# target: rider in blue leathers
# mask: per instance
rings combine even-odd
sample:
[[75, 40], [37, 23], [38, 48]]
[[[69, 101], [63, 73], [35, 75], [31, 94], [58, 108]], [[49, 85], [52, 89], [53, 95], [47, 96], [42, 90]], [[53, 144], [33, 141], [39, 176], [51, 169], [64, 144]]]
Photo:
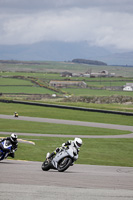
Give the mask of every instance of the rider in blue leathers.
[[6, 152], [9, 152], [11, 150], [5, 149], [4, 149], [3, 145], [1, 143], [2, 142], [6, 140], [9, 140], [11, 142], [12, 146], [12, 148], [11, 152], [7, 155], [13, 158], [15, 157], [14, 153], [17, 149], [18, 148], [18, 144], [17, 135], [13, 133], [12, 133], [10, 137], [2, 138], [4, 139], [0, 140], [0, 150], [1, 149]]

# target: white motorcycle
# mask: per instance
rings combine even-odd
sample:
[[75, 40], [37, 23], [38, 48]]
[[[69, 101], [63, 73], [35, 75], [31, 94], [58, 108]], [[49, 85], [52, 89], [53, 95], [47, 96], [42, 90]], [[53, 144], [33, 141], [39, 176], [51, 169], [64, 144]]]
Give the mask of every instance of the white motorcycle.
[[54, 169], [60, 171], [58, 172], [63, 172], [69, 168], [69, 167], [73, 165], [73, 164], [78, 158], [78, 152], [76, 148], [72, 146], [68, 146], [70, 147], [62, 147], [60, 151], [53, 157], [49, 159], [48, 160], [49, 153], [47, 153], [46, 159], [43, 163], [42, 166], [42, 170], [44, 171], [48, 171], [50, 169]]

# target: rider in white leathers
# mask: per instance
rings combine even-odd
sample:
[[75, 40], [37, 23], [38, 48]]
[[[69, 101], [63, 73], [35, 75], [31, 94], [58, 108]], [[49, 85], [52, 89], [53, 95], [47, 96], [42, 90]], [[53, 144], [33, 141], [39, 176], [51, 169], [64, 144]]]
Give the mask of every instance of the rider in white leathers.
[[49, 159], [56, 155], [56, 153], [60, 151], [61, 149], [65, 147], [69, 147], [70, 145], [76, 148], [77, 149], [77, 153], [79, 153], [80, 149], [80, 148], [82, 145], [82, 139], [78, 138], [73, 139], [75, 140], [69, 140], [65, 143], [62, 144], [62, 147], [58, 148], [56, 148], [56, 150], [51, 153], [47, 158]]

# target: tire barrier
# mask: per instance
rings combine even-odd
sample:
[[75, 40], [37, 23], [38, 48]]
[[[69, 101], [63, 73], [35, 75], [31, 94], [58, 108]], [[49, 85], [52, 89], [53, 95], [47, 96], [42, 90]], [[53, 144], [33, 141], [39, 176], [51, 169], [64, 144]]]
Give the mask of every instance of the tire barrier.
[[43, 103], [29, 102], [22, 101], [12, 100], [7, 100], [1, 99], [0, 102], [7, 103], [13, 103], [20, 104], [31, 105], [40, 106], [47, 107], [51, 107], [65, 109], [79, 110], [82, 111], [98, 112], [103, 113], [114, 114], [125, 115], [129, 116], [133, 116], [133, 113], [131, 112], [125, 112], [117, 111], [105, 110], [99, 109], [87, 108], [79, 107], [69, 106], [61, 105], [47, 104]]

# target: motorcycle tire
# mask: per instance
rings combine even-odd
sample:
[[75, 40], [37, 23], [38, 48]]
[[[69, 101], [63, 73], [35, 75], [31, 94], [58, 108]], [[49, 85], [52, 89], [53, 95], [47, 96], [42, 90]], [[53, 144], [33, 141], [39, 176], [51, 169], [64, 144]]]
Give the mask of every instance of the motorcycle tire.
[[48, 163], [47, 159], [46, 161], [44, 161], [41, 167], [43, 171], [47, 171], [51, 168], [50, 165], [51, 165], [49, 161]]
[[57, 168], [59, 172], [63, 172], [68, 169], [68, 167], [72, 165], [72, 159], [68, 157], [64, 157], [66, 158], [61, 159], [59, 163], [58, 162], [58, 167]]
[[4, 159], [4, 156], [2, 152], [0, 152], [0, 161]]

